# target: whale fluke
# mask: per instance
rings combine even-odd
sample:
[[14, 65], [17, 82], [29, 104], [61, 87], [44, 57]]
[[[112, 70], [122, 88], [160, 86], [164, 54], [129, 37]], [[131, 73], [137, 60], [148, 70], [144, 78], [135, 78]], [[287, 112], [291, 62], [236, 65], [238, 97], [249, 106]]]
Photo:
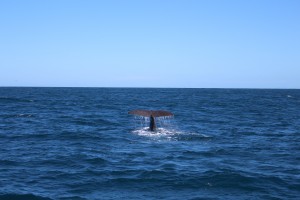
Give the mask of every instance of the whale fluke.
[[152, 115], [154, 117], [160, 117], [169, 116], [173, 116], [175, 115], [170, 112], [161, 110], [152, 111], [154, 110], [133, 110], [127, 113], [130, 114], [146, 117], [150, 117]]
[[154, 131], [156, 128], [155, 116], [156, 117], [160, 117], [173, 116], [175, 115], [170, 112], [161, 110], [154, 111], [152, 110], [131, 110], [133, 111], [129, 111], [128, 114], [131, 114], [146, 117], [150, 117], [150, 123], [149, 127], [150, 131]]

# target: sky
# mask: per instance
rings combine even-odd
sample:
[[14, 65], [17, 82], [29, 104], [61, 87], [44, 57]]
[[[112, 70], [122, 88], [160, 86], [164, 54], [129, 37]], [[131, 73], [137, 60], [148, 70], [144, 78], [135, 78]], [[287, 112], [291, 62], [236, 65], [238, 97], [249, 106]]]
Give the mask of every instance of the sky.
[[0, 0], [0, 86], [100, 87], [153, 87], [176, 88], [291, 88], [300, 89], [300, 0], [253, 0], [249, 1], [239, 0], [128, 0], [42, 0]]

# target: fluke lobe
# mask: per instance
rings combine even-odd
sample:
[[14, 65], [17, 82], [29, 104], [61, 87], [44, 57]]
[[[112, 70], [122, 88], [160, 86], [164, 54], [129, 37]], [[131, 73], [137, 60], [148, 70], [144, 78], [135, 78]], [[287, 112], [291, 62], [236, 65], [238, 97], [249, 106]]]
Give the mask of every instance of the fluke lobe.
[[150, 131], [155, 131], [156, 127], [156, 125], [155, 118], [160, 117], [173, 116], [175, 115], [170, 112], [161, 110], [154, 111], [156, 110], [131, 110], [133, 111], [129, 111], [128, 114], [131, 114], [146, 117], [150, 117], [150, 122], [149, 127]]

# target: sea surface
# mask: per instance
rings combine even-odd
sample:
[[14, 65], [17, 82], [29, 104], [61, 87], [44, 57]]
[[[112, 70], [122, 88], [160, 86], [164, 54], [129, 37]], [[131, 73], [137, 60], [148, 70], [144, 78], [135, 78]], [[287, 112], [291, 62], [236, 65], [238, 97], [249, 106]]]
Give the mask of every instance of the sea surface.
[[[1, 87], [0, 92], [0, 200], [31, 199], [35, 200], [128, 199], [259, 199], [300, 199], [300, 90], [210, 89], [162, 89], [140, 88], [27, 88]], [[147, 128], [150, 119], [136, 117], [128, 114], [128, 111], [137, 109], [166, 110], [173, 113], [175, 117], [157, 119], [158, 130], [151, 133]]]

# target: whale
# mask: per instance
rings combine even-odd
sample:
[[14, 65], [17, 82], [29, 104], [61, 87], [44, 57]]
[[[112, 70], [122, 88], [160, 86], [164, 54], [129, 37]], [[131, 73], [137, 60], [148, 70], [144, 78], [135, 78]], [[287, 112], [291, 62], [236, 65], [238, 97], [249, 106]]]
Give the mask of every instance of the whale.
[[161, 117], [174, 116], [174, 114], [168, 111], [160, 110], [131, 110], [133, 111], [129, 111], [128, 114], [137, 115], [135, 116], [149, 117], [150, 119], [149, 130], [151, 131], [155, 131], [157, 127], [156, 124], [155, 118]]

